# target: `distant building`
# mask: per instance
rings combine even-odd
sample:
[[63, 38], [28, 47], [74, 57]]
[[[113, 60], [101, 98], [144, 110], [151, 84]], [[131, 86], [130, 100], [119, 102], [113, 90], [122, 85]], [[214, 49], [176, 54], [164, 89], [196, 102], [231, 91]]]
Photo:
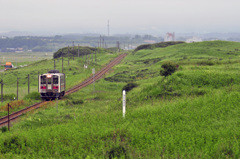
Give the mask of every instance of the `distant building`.
[[186, 40], [187, 43], [200, 42], [202, 42], [202, 39], [197, 37], [193, 37], [191, 38]]
[[7, 37], [3, 36], [2, 35], [1, 39], [7, 39]]
[[174, 32], [172, 33], [168, 33], [170, 32], [166, 33], [164, 40], [164, 42], [171, 41], [175, 41], [175, 33]]

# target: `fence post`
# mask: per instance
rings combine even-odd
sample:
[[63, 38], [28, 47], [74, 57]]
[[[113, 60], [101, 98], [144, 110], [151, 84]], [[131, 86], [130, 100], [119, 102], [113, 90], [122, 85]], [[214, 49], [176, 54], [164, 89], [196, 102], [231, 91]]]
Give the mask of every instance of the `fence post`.
[[13, 108], [11, 106], [11, 104], [10, 106], [8, 102], [8, 131], [10, 131], [10, 120], [9, 111], [9, 107]]
[[38, 79], [37, 77], [38, 81], [38, 93], [39, 91], [39, 70], [38, 73]]
[[3, 102], [3, 80], [1, 80], [1, 102]]
[[17, 78], [17, 101], [18, 99], [18, 79], [20, 78]]
[[30, 77], [28, 73], [28, 95], [30, 92]]

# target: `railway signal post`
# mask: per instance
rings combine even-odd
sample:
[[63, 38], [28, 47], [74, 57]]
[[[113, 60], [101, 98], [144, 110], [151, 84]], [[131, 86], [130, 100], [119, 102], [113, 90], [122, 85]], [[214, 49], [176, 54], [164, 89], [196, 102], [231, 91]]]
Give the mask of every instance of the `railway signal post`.
[[9, 111], [9, 107], [12, 108], [11, 105], [10, 106], [8, 102], [8, 131], [10, 131], [10, 122]]

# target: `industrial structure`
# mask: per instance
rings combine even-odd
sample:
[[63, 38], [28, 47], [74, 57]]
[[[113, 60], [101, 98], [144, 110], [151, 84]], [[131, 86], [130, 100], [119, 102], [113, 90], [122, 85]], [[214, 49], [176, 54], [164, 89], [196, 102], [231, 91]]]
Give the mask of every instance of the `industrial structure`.
[[170, 41], [175, 41], [175, 33], [174, 32], [172, 33], [167, 32], [164, 39], [165, 42]]

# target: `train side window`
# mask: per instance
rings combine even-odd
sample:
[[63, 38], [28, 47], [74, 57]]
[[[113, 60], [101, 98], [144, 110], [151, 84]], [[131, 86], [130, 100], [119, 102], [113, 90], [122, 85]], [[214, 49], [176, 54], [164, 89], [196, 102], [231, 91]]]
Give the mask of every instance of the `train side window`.
[[53, 84], [58, 84], [58, 76], [54, 76], [53, 79]]
[[46, 84], [46, 76], [41, 76], [41, 84]]

